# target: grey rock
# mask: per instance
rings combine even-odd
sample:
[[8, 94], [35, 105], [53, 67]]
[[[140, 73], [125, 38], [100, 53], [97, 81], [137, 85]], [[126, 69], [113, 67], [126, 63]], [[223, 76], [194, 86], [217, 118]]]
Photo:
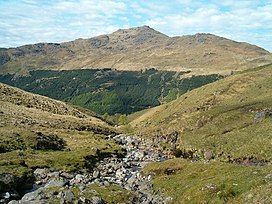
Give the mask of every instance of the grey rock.
[[76, 180], [82, 181], [84, 179], [84, 175], [80, 174], [77, 174], [75, 177]]
[[51, 178], [56, 178], [60, 177], [60, 173], [58, 172], [50, 172], [52, 173], [48, 173], [47, 176]]
[[81, 185], [80, 187], [79, 185], [79, 188], [80, 192], [81, 192], [86, 189], [86, 186]]
[[93, 178], [98, 178], [100, 176], [100, 172], [98, 171], [94, 171], [93, 174]]
[[145, 156], [145, 152], [143, 151], [139, 151], [135, 153], [134, 156], [136, 160], [139, 159], [137, 160], [142, 160]]
[[166, 198], [165, 199], [165, 203], [167, 203], [171, 202], [173, 198], [172, 197], [168, 197]]
[[36, 200], [40, 200], [42, 197], [42, 192], [44, 188], [40, 187], [42, 188], [37, 189], [37, 190], [26, 194], [22, 197], [21, 202], [24, 202]]
[[214, 156], [214, 154], [212, 150], [206, 150], [204, 153], [204, 159], [207, 160], [211, 160]]
[[96, 196], [92, 197], [91, 202], [92, 200], [92, 204], [104, 204], [104, 201], [99, 197]]
[[254, 122], [257, 123], [261, 122], [265, 117], [266, 115], [265, 111], [261, 111], [256, 113], [254, 118]]
[[206, 190], [215, 189], [218, 187], [214, 184], [209, 184], [205, 185], [203, 188], [202, 186], [202, 190]]
[[8, 203], [9, 204], [19, 204], [19, 201], [15, 200], [13, 200]]
[[66, 185], [67, 181], [66, 180], [58, 179], [55, 179], [51, 180], [44, 186], [45, 188], [58, 187], [62, 187]]
[[34, 177], [35, 175], [36, 179], [42, 179], [46, 178], [48, 173], [49, 173], [49, 169], [39, 168], [37, 168], [34, 172]]
[[104, 181], [103, 184], [105, 186], [110, 186], [110, 183], [108, 181]]
[[78, 201], [78, 203], [90, 203], [90, 199], [89, 201], [88, 199], [84, 197], [80, 197]]
[[270, 173], [264, 177], [264, 179], [267, 183], [272, 182], [272, 172]]
[[9, 192], [5, 192], [5, 193], [0, 194], [0, 198], [9, 199], [11, 196]]
[[67, 203], [73, 203], [73, 201], [75, 198], [75, 196], [73, 192], [69, 190], [65, 192], [64, 195], [64, 201]]
[[72, 179], [74, 176], [73, 175], [66, 172], [64, 172], [59, 175], [62, 177], [68, 179]]
[[130, 187], [131, 186], [135, 183], [136, 183], [137, 180], [136, 175], [131, 176], [127, 181], [127, 183]]

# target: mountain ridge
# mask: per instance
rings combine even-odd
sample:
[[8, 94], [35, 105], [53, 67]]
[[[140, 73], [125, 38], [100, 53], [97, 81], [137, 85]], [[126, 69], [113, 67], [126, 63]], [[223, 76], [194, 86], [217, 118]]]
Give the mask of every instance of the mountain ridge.
[[152, 68], [163, 70], [185, 71], [191, 70], [194, 75], [207, 74], [228, 74], [232, 71], [238, 71], [270, 63], [272, 60], [271, 53], [262, 48], [247, 43], [237, 42], [211, 34], [203, 33], [198, 33], [194, 35], [190, 35], [170, 37], [153, 29], [148, 26], [143, 26], [127, 29], [120, 29], [108, 35], [102, 35], [86, 39], [77, 39], [73, 41], [58, 43], [39, 43], [30, 45], [26, 45], [15, 48], [0, 48], [0, 74], [13, 73], [24, 75], [33, 70], [38, 70], [49, 69], [56, 70], [98, 68], [114, 68], [120, 70], [138, 70]]

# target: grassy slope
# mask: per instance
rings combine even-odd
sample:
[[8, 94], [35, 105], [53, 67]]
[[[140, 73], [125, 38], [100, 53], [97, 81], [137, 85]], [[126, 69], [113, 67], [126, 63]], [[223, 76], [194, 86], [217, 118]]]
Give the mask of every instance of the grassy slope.
[[[121, 148], [113, 142], [105, 139], [105, 134], [109, 134], [114, 132], [113, 128], [101, 120], [93, 116], [94, 114], [86, 110], [65, 104], [65, 103], [34, 94], [28, 93], [19, 89], [2, 84], [0, 84], [0, 173], [10, 173], [18, 177], [16, 190], [20, 193], [23, 187], [21, 184], [25, 184], [31, 182], [32, 178], [32, 171], [36, 168], [41, 167], [48, 167], [66, 171], [84, 172], [89, 169], [93, 168], [95, 163], [100, 159], [111, 154], [122, 154]], [[124, 203], [132, 197], [131, 193], [114, 185], [111, 185], [105, 188], [98, 186], [90, 186], [90, 188], [95, 189], [98, 193], [105, 201], [113, 203]], [[37, 149], [38, 145], [41, 140], [51, 144], [54, 137], [65, 142], [64, 147], [58, 150], [48, 149]], [[5, 192], [9, 187], [0, 180], [0, 192]], [[72, 189], [77, 197], [79, 197], [79, 188]], [[55, 200], [48, 200], [49, 203], [58, 203], [61, 201]], [[90, 193], [84, 196], [89, 197], [95, 196]], [[43, 143], [42, 147], [47, 146]], [[58, 189], [50, 189], [53, 191]], [[54, 143], [53, 147], [57, 146]]]
[[[155, 192], [162, 193], [167, 196], [171, 196], [173, 198], [172, 203], [193, 203], [219, 203], [217, 204], [226, 203], [272, 203], [271, 188], [272, 187], [271, 180], [271, 166], [259, 167], [238, 166], [220, 162], [212, 162], [204, 164], [203, 162], [189, 162], [183, 159], [173, 159], [165, 162], [152, 164], [149, 165], [145, 168], [144, 173], [153, 175], [154, 178], [152, 182]], [[174, 172], [169, 175], [169, 169]], [[270, 174], [270, 181], [267, 179]]]
[[[182, 159], [175, 159], [160, 163], [149, 164], [144, 173], [154, 175], [153, 187], [156, 192], [173, 197], [172, 203], [272, 203], [272, 190], [271, 178], [272, 168], [271, 164], [272, 158], [272, 128], [271, 121], [272, 99], [271, 95], [272, 85], [272, 65], [258, 68], [235, 75], [192, 91], [182, 96], [177, 100], [165, 105], [157, 107], [132, 116], [132, 123], [138, 133], [148, 136], [162, 135], [175, 131], [179, 131], [179, 139], [176, 145], [183, 151], [193, 150], [195, 158], [202, 159], [207, 151], [211, 151], [216, 160], [206, 163], [202, 161], [193, 162]], [[266, 160], [268, 165], [262, 166], [249, 166], [256, 163]], [[211, 189], [203, 189], [209, 184], [214, 184], [215, 188]], [[225, 161], [238, 163], [244, 165], [234, 165]], [[264, 112], [266, 117], [259, 117]]]
[[[62, 169], [70, 171], [80, 171], [84, 168], [89, 168], [95, 162], [99, 155], [96, 155], [96, 148], [100, 148], [102, 153], [114, 153], [114, 150], [120, 150], [118, 146], [111, 142], [106, 140], [103, 134], [109, 134], [115, 131], [111, 127], [101, 120], [92, 116], [86, 110], [82, 112], [78, 109], [61, 102], [37, 95], [28, 93], [18, 89], [0, 83], [0, 115], [0, 135], [1, 139], [0, 146], [1, 153], [0, 154], [0, 172], [7, 172], [14, 173], [20, 176], [24, 172], [37, 167], [53, 167], [58, 169]], [[66, 145], [63, 150], [37, 150], [36, 147], [39, 139], [39, 134], [45, 138], [51, 135], [61, 138], [65, 141]], [[89, 162], [86, 158], [86, 157], [90, 158]]]
[[[272, 64], [271, 65], [255, 69], [231, 76], [227, 78], [192, 91], [182, 96], [177, 100], [165, 105], [151, 109], [150, 111], [146, 111], [141, 115], [135, 118], [131, 123], [141, 135], [160, 135], [178, 131], [180, 136], [179, 137], [178, 146], [182, 149], [188, 149], [197, 150], [201, 153], [207, 150], [213, 150], [214, 156], [224, 160], [233, 159], [237, 159], [253, 157], [260, 160], [266, 160], [271, 162], [272, 158], [271, 146], [272, 134], [271, 117], [272, 105], [271, 89], [272, 91]], [[265, 113], [265, 117], [259, 120], [254, 119], [259, 114], [263, 112]]]

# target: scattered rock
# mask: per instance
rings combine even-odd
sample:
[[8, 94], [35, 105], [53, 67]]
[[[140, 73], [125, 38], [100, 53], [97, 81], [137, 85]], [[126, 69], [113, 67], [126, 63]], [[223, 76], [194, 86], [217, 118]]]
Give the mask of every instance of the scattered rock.
[[45, 188], [58, 187], [62, 187], [68, 183], [66, 182], [68, 181], [64, 180], [53, 179], [49, 181], [45, 186]]
[[206, 150], [204, 153], [204, 159], [206, 160], [210, 160], [214, 158], [214, 154], [212, 150]]
[[72, 179], [74, 176], [72, 174], [65, 172], [63, 172], [59, 175], [62, 177], [66, 179]]
[[73, 203], [73, 201], [75, 198], [75, 196], [73, 192], [69, 190], [65, 192], [64, 195], [64, 199], [65, 203]]
[[9, 199], [11, 196], [9, 192], [5, 192], [5, 193], [0, 194], [0, 198]]
[[13, 200], [8, 203], [9, 204], [19, 204], [19, 201], [15, 200]]
[[100, 172], [98, 171], [94, 171], [93, 174], [93, 178], [98, 178], [100, 176]]
[[264, 179], [267, 183], [272, 182], [272, 172], [270, 173], [264, 177]]
[[257, 123], [261, 122], [265, 117], [266, 116], [266, 112], [265, 111], [261, 111], [256, 113], [254, 118], [254, 122]]
[[215, 189], [218, 187], [214, 184], [209, 184], [205, 185], [203, 188], [202, 186], [202, 190], [206, 190]]
[[104, 201], [99, 197], [96, 196], [92, 197], [91, 202], [92, 200], [92, 204], [104, 204]]
[[[166, 158], [152, 146], [152, 141], [145, 141], [135, 136], [127, 136], [122, 134], [120, 135], [108, 137], [114, 139], [125, 150], [126, 154], [124, 158], [119, 158], [115, 155], [105, 158], [98, 163], [94, 171], [90, 174], [73, 174], [65, 172], [61, 172], [54, 169], [39, 168], [34, 171], [34, 175], [36, 179], [35, 183], [41, 185], [29, 193], [25, 194], [21, 200], [23, 202], [31, 202], [48, 203], [48, 199], [56, 199], [61, 200], [61, 203], [89, 203], [100, 204], [104, 203], [103, 199], [99, 197], [99, 193], [94, 190], [88, 190], [89, 193], [93, 194], [93, 197], [89, 200], [82, 196], [82, 192], [85, 192], [88, 184], [96, 184], [100, 186], [110, 186], [110, 184], [114, 184], [131, 191], [133, 191], [136, 196], [132, 202], [136, 204], [143, 203], [148, 203], [152, 204], [159, 203], [166, 203], [171, 201], [171, 197], [166, 199], [158, 195], [154, 195], [150, 186], [149, 183], [152, 179], [152, 175], [142, 176], [139, 172], [149, 161], [161, 161]], [[75, 194], [70, 190], [73, 188], [78, 188], [80, 197], [76, 198]], [[167, 173], [171, 175], [175, 171], [171, 169], [167, 169]], [[50, 188], [55, 188], [55, 191], [50, 191]]]
[[45, 179], [46, 178], [48, 173], [49, 173], [49, 169], [44, 169], [38, 168], [34, 171], [34, 175], [36, 179], [36, 180]]
[[22, 197], [21, 202], [21, 203], [35, 200], [41, 200], [42, 198], [42, 194], [43, 188], [41, 188], [37, 189], [37, 190], [26, 194]]

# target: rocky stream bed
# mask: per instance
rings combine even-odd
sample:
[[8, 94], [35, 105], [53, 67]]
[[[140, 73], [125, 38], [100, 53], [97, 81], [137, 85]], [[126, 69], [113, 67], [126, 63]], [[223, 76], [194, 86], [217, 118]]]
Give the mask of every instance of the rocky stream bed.
[[[70, 173], [47, 168], [42, 168], [34, 170], [35, 183], [30, 191], [27, 192], [20, 198], [12, 192], [6, 192], [0, 195], [0, 203], [19, 204], [17, 203], [28, 204], [43, 204], [58, 201], [61, 203], [86, 203], [101, 204], [106, 203], [95, 190], [90, 190], [89, 186], [93, 185], [104, 186], [117, 185], [133, 193], [133, 198], [125, 203], [138, 203], [159, 204], [167, 203], [171, 200], [170, 196], [166, 198], [153, 192], [149, 183], [152, 179], [152, 175], [144, 175], [139, 171], [149, 162], [159, 162], [167, 159], [169, 157], [165, 154], [162, 154], [159, 150], [152, 147], [152, 143], [147, 140], [142, 140], [136, 136], [127, 136], [122, 134], [115, 136], [108, 136], [108, 139], [114, 140], [117, 143], [122, 146], [126, 153], [126, 155], [122, 158], [112, 155], [112, 157], [107, 157], [97, 163], [96, 167], [91, 172], [83, 174]], [[87, 189], [91, 191], [92, 197], [84, 197], [84, 193]], [[79, 196], [75, 196], [75, 193], [71, 190], [75, 188], [79, 189]]]

